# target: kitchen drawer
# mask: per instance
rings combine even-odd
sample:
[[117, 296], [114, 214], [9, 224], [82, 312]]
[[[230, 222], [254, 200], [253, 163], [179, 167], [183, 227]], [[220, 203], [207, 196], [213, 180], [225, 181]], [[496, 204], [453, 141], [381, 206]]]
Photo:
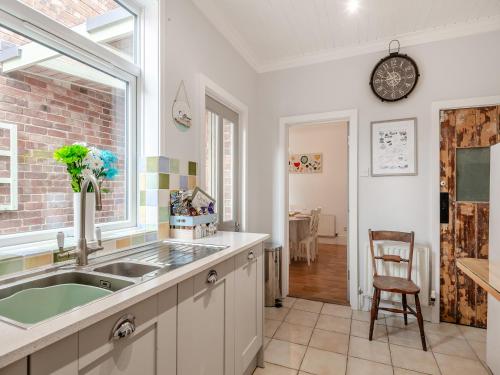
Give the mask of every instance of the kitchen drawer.
[[235, 257], [235, 267], [236, 269], [252, 261], [255, 261], [258, 257], [262, 256], [263, 251], [262, 247], [262, 243], [253, 247], [242, 252]]
[[[234, 258], [231, 258], [206, 270], [201, 272], [194, 277], [194, 294], [202, 293], [210, 287], [218, 283], [218, 281], [223, 279], [234, 270]], [[216, 282], [212, 284], [208, 282], [208, 278], [212, 271], [215, 271], [217, 280]]]
[[[125, 342], [132, 339], [151, 327], [151, 325], [156, 324], [158, 311], [158, 296], [153, 296], [103, 320], [79, 332], [79, 368], [81, 369], [97, 360], [99, 358], [113, 351], [116, 347], [121, 345]], [[128, 314], [130, 314], [135, 317], [135, 322], [136, 330], [131, 336], [114, 342], [111, 338], [113, 328], [119, 319]]]

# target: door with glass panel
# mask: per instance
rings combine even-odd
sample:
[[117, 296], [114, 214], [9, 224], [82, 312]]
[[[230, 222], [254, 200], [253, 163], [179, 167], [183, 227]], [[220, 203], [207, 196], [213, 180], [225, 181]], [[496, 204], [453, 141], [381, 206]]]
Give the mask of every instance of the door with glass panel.
[[490, 146], [499, 142], [499, 106], [489, 107], [445, 110], [440, 113], [440, 192], [441, 196], [440, 219], [441, 224], [440, 233], [441, 285], [440, 304], [441, 321], [486, 328], [487, 323], [487, 293], [458, 269], [455, 262], [459, 258], [466, 257], [488, 259], [489, 218]]
[[219, 230], [234, 231], [240, 231], [240, 216], [239, 172], [239, 139], [238, 135], [239, 123], [238, 114], [223, 104], [206, 95], [205, 147], [205, 182], [204, 187], [207, 193], [216, 199], [216, 210], [218, 214]]

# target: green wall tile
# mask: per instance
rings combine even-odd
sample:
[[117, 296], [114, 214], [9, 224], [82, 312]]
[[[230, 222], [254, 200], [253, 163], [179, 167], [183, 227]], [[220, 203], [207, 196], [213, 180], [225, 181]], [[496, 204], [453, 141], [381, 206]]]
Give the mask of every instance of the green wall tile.
[[169, 174], [161, 173], [159, 173], [159, 181], [158, 188], [161, 189], [169, 189]]
[[157, 157], [147, 157], [146, 162], [146, 168], [147, 172], [158, 172], [159, 168], [159, 158]]
[[178, 174], [179, 172], [179, 159], [170, 159], [170, 172], [173, 173]]
[[197, 174], [197, 163], [195, 162], [189, 161], [188, 164], [188, 174], [194, 176]]
[[146, 206], [146, 191], [140, 191], [140, 205], [142, 206]]
[[0, 275], [4, 275], [16, 272], [22, 271], [23, 269], [23, 258], [21, 257], [16, 257], [14, 258], [7, 259], [3, 260], [0, 260]]
[[170, 213], [170, 207], [159, 207], [159, 222], [167, 222], [169, 221]]

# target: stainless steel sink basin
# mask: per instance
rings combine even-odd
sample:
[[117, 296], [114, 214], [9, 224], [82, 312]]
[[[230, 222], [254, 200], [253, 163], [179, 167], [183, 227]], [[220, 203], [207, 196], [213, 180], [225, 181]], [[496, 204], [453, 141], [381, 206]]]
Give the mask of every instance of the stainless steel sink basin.
[[94, 272], [96, 272], [115, 275], [132, 278], [136, 278], [141, 277], [145, 275], [154, 271], [160, 270], [162, 267], [154, 265], [122, 261], [101, 266], [93, 269]]
[[60, 271], [55, 273], [18, 281], [12, 284], [0, 287], [0, 319], [25, 327], [38, 323], [111, 294], [116, 291], [132, 285], [133, 281], [91, 273], [74, 271]]

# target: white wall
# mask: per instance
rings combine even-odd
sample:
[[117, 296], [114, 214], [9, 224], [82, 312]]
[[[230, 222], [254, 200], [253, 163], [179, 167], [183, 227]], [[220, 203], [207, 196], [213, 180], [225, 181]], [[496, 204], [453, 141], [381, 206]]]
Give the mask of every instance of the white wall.
[[[261, 219], [256, 225], [257, 229], [269, 232], [272, 228], [274, 237], [279, 236], [278, 197], [283, 193], [278, 181], [279, 139], [279, 117], [357, 108], [359, 116], [359, 247], [361, 270], [366, 259], [365, 245], [369, 228], [378, 229], [415, 230], [417, 242], [429, 244], [431, 240], [431, 193], [437, 194], [439, 187], [430, 185], [430, 163], [438, 161], [429, 159], [429, 140], [439, 125], [431, 123], [431, 102], [441, 100], [496, 95], [500, 94], [500, 50], [498, 46], [500, 31], [401, 49], [416, 60], [422, 75], [417, 87], [408, 99], [395, 103], [381, 103], [372, 93], [369, 86], [369, 79], [372, 68], [385, 53], [378, 53], [281, 71], [267, 73], [259, 76], [258, 97], [259, 118], [257, 123], [263, 136], [260, 140], [256, 163], [262, 165], [274, 161], [272, 167], [263, 169], [249, 179], [261, 197], [260, 208]], [[418, 120], [418, 175], [410, 177], [367, 177], [370, 163], [370, 121], [417, 116]], [[433, 262], [439, 262], [439, 249], [433, 249]], [[360, 272], [360, 284], [365, 276]]]
[[322, 207], [322, 214], [335, 215], [337, 233], [341, 236], [347, 235], [343, 228], [347, 226], [347, 202], [348, 196], [347, 192], [348, 182], [347, 140], [348, 130], [346, 121], [315, 125], [306, 125], [294, 126], [289, 129], [289, 153], [314, 153], [321, 152], [323, 156], [323, 172], [308, 174], [289, 174], [289, 206], [308, 210], [318, 207]]

